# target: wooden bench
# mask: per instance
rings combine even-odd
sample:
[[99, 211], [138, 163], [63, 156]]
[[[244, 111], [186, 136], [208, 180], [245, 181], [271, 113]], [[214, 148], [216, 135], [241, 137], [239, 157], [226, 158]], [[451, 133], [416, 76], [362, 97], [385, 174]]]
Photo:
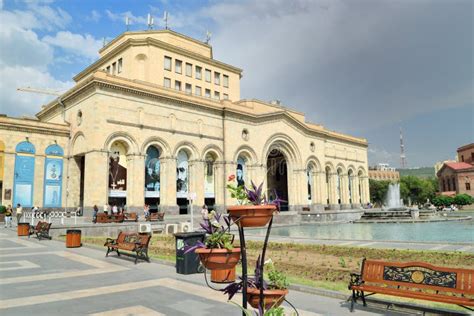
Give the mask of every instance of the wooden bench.
[[350, 308], [353, 312], [354, 304], [361, 297], [364, 306], [366, 306], [365, 297], [375, 294], [382, 294], [417, 299], [458, 305], [467, 309], [474, 310], [468, 306], [474, 306], [474, 269], [440, 267], [422, 262], [409, 262], [405, 263], [380, 261], [376, 260], [369, 260], [363, 259], [360, 274], [351, 274], [351, 281], [348, 288], [352, 291], [351, 304]]
[[124, 221], [124, 214], [110, 215], [103, 213], [99, 213], [97, 214], [96, 223], [111, 223], [116, 222], [120, 223]]
[[132, 212], [128, 213], [124, 213], [124, 221], [132, 221], [137, 222], [138, 220], [138, 216], [136, 212]]
[[133, 232], [120, 232], [116, 240], [108, 237], [104, 245], [107, 249], [106, 258], [109, 253], [115, 251], [119, 257], [120, 255], [119, 250], [123, 250], [135, 253], [135, 265], [139, 259], [143, 259], [150, 263], [150, 260], [148, 254], [148, 246], [151, 238], [151, 234], [144, 234]]
[[163, 221], [164, 219], [164, 213], [162, 212], [156, 212], [154, 213], [150, 213], [150, 215], [146, 217], [146, 221]]
[[49, 231], [52, 223], [48, 223], [43, 221], [39, 221], [35, 226], [30, 225], [29, 229], [29, 233], [28, 237], [29, 237], [34, 234], [36, 234], [36, 238], [39, 240], [44, 239], [42, 238], [51, 240], [52, 239], [50, 235], [49, 236]]

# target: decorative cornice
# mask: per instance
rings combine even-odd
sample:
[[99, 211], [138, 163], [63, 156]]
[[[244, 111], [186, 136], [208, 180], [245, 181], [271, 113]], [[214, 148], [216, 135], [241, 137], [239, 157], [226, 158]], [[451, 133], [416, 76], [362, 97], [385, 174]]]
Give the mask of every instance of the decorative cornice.
[[157, 127], [148, 125], [138, 124], [126, 122], [107, 119], [107, 123], [113, 124], [138, 128], [143, 129], [148, 129], [152, 130], [168, 132], [170, 133], [183, 135], [196, 137], [201, 138], [213, 139], [214, 140], [223, 141], [223, 139], [224, 138], [207, 135], [197, 133], [185, 132], [174, 129], [170, 129]]
[[0, 129], [21, 132], [25, 132], [42, 134], [47, 135], [53, 135], [63, 137], [69, 137], [70, 133], [69, 132], [69, 127], [65, 126], [66, 129], [59, 128], [53, 124], [51, 124], [42, 122], [40, 123], [48, 126], [35, 126], [32, 124], [27, 124], [29, 120], [15, 119], [15, 122], [9, 123], [10, 122], [0, 121]]

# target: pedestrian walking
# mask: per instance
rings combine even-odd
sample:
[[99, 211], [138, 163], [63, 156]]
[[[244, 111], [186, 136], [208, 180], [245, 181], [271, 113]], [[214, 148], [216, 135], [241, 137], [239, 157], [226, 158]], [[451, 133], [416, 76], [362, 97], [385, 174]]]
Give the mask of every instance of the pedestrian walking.
[[94, 205], [93, 210], [93, 217], [92, 222], [95, 223], [96, 223], [97, 219], [98, 209], [97, 205]]
[[109, 206], [106, 202], [106, 204], [104, 204], [103, 208], [103, 212], [107, 215], [109, 210]]
[[17, 224], [17, 226], [19, 222], [20, 224], [20, 221], [23, 215], [22, 212], [23, 214], [23, 209], [20, 203], [18, 203], [16, 209]]
[[13, 212], [12, 207], [11, 205], [8, 205], [7, 209], [6, 207], [5, 218], [5, 228], [10, 227], [12, 227], [12, 216]]
[[113, 215], [117, 215], [118, 211], [118, 208], [116, 204], [114, 204], [112, 208]]

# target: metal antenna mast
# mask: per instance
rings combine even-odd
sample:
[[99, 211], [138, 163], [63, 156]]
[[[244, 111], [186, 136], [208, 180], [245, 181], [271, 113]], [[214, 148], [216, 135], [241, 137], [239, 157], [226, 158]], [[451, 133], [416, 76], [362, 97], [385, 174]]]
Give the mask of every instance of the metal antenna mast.
[[400, 126], [400, 166], [402, 169], [406, 168], [407, 163], [406, 160], [405, 152], [404, 148], [403, 139], [402, 129]]

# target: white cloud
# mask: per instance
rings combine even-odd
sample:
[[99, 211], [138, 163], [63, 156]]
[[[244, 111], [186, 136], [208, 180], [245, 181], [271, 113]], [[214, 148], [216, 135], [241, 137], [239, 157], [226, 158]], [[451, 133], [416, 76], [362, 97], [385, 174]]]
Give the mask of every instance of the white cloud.
[[[109, 19], [113, 21], [117, 21], [125, 23], [125, 17], [129, 18], [131, 23], [134, 24], [139, 24], [146, 25], [147, 23], [147, 16], [136, 16], [130, 11], [123, 12], [119, 13], [115, 13], [109, 10], [105, 10], [106, 14]], [[156, 17], [155, 20], [156, 22]]]
[[[32, 116], [41, 109], [41, 105], [51, 100], [55, 97], [34, 93], [18, 92], [17, 88], [29, 86], [35, 88], [53, 90], [65, 90], [72, 86], [71, 82], [58, 80], [49, 73], [48, 66], [54, 61], [54, 51], [52, 45], [38, 37], [36, 30], [49, 31], [65, 28], [72, 20], [70, 15], [62, 9], [42, 5], [50, 2], [42, 0], [25, 2], [26, 6], [25, 10], [0, 10], [0, 113], [12, 116], [27, 115]], [[87, 56], [91, 56], [90, 49], [96, 44], [87, 34], [79, 39], [75, 36], [65, 36], [59, 32], [55, 37], [51, 37], [51, 41], [62, 39], [77, 44], [76, 49]]]
[[13, 66], [18, 65], [32, 67], [45, 70], [47, 65], [53, 60], [53, 50], [46, 44], [39, 40], [36, 33], [30, 30], [24, 29], [9, 25], [3, 25], [0, 29], [0, 66]]
[[89, 16], [88, 16], [85, 18], [89, 21], [95, 22], [98, 23], [102, 16], [98, 11], [94, 10], [92, 10]]
[[0, 67], [0, 93], [0, 105], [1, 103], [0, 113], [12, 116], [29, 115], [33, 115], [41, 110], [41, 105], [49, 102], [56, 97], [41, 94], [24, 92], [17, 91], [17, 88], [24, 87], [32, 87], [40, 89], [46, 89], [51, 90], [64, 91], [72, 86], [72, 82], [65, 82], [57, 80], [48, 73], [31, 67], [18, 66], [8, 67]]
[[53, 37], [48, 35], [43, 38], [44, 42], [61, 48], [68, 52], [72, 53], [76, 55], [81, 55], [88, 58], [93, 59], [98, 57], [98, 51], [101, 47], [101, 41], [94, 38], [92, 35], [88, 34], [83, 35], [79, 34], [75, 34], [68, 31], [60, 31]]

